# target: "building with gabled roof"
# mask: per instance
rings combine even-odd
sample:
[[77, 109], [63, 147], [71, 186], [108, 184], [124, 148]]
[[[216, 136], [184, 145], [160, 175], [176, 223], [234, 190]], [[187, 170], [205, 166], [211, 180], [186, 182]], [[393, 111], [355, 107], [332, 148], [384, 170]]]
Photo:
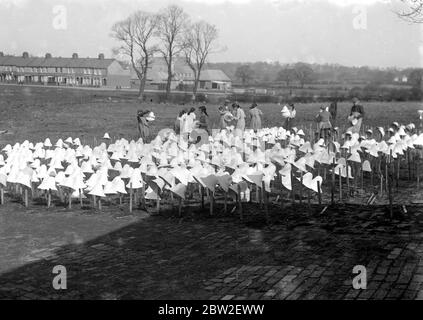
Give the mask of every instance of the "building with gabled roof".
[[54, 57], [48, 53], [43, 57], [30, 57], [28, 53], [24, 52], [22, 56], [17, 56], [5, 55], [0, 51], [0, 82], [27, 84], [34, 84], [95, 87], [122, 88], [130, 88], [130, 71], [125, 69], [116, 59], [106, 59], [103, 54], [99, 54], [98, 58], [79, 58], [78, 54], [74, 53], [71, 58]]
[[[171, 84], [171, 90], [178, 90], [190, 91], [194, 85], [194, 74], [191, 68], [188, 66], [183, 58], [178, 57], [174, 59], [174, 61], [172, 68], [173, 76]], [[200, 75], [199, 90], [208, 90], [225, 91], [231, 89], [232, 81], [222, 70], [203, 69]], [[147, 89], [155, 89], [164, 90], [166, 85], [168, 75], [167, 68], [164, 58], [160, 57], [154, 57], [147, 72]], [[139, 80], [135, 72], [131, 67], [131, 87], [135, 88], [139, 88]]]

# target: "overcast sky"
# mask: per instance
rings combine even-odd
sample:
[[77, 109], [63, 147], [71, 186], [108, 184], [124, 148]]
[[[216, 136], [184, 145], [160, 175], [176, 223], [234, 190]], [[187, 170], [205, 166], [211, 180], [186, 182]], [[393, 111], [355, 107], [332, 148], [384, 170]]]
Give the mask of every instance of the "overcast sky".
[[[407, 67], [423, 67], [422, 27], [402, 21], [393, 12], [399, 4], [388, 0], [226, 0], [187, 0], [183, 1], [151, 0], [0, 0], [0, 51], [7, 53], [20, 54], [25, 50], [34, 55], [44, 55], [47, 51], [56, 56], [70, 56], [74, 52], [78, 52], [81, 57], [96, 56], [102, 51], [110, 58], [112, 49], [117, 43], [109, 37], [110, 29], [114, 22], [124, 18], [136, 9], [154, 12], [167, 5], [173, 3], [180, 5], [194, 19], [204, 19], [216, 25], [220, 31], [219, 43], [228, 48], [223, 52], [209, 57], [212, 62], [232, 61], [249, 62], [270, 60], [288, 63], [299, 61], [323, 63], [337, 63], [350, 66]], [[65, 30], [56, 27], [61, 10], [57, 5], [63, 5], [66, 9], [66, 26]]]

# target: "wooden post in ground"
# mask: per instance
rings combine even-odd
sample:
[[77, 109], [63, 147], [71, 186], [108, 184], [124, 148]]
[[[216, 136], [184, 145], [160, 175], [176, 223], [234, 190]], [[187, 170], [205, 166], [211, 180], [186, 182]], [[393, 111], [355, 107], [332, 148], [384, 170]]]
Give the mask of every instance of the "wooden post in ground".
[[320, 181], [317, 182], [318, 194], [318, 200], [319, 206], [320, 206], [322, 202], [321, 195], [321, 188]]
[[4, 188], [2, 185], [0, 188], [0, 204], [3, 205], [4, 203]]
[[240, 220], [243, 220], [243, 211], [241, 197], [241, 188], [239, 184], [238, 184], [237, 188], [238, 192], [238, 198], [237, 196], [238, 204], [238, 209], [240, 216]]
[[200, 184], [199, 188], [201, 199], [201, 208], [203, 211], [205, 206], [204, 201], [204, 191], [202, 186]]
[[81, 209], [83, 206], [82, 191], [82, 190], [83, 189], [79, 189], [79, 197]]
[[224, 213], [227, 214], [227, 192], [224, 192]]
[[181, 217], [182, 215], [182, 201], [183, 201], [182, 197], [179, 197], [178, 213], [178, 216]]
[[268, 192], [266, 192], [265, 187], [265, 183], [266, 182], [262, 181], [262, 195], [264, 192], [264, 204], [265, 208], [266, 222], [267, 224], [269, 221], [269, 213], [268, 202], [269, 198], [268, 197]]
[[132, 182], [130, 185], [130, 193], [129, 208], [129, 212], [132, 213], [133, 205], [132, 201], [133, 197], [133, 195]]
[[396, 180], [396, 188], [398, 191], [399, 187], [400, 171], [400, 157], [398, 154], [397, 159], [397, 165]]
[[307, 200], [309, 213], [311, 213], [311, 193], [310, 189], [307, 189]]
[[335, 166], [336, 168], [335, 163], [335, 159], [334, 157], [333, 162], [332, 176], [331, 183], [331, 205], [334, 205], [334, 201], [335, 185]]
[[210, 216], [213, 216], [214, 210], [214, 192], [210, 190], [210, 194], [209, 192], [210, 198]]
[[291, 198], [292, 204], [294, 207], [295, 203], [295, 193], [294, 189], [295, 191], [293, 184], [294, 180], [293, 178], [292, 169], [290, 174], [291, 176]]
[[50, 208], [51, 204], [51, 192], [52, 191], [48, 190], [47, 201], [47, 207]]
[[342, 171], [340, 167], [339, 169], [339, 200], [341, 203], [342, 199]]
[[[389, 184], [388, 187], [389, 205], [390, 217], [392, 220], [393, 216], [393, 207], [392, 209], [393, 203], [392, 187], [393, 177], [393, 172], [391, 171], [393, 170], [388, 170], [392, 173], [391, 174], [388, 180], [387, 180]], [[390, 152], [389, 163], [389, 165], [390, 169], [391, 169], [392, 165], [392, 149]]]
[[28, 207], [28, 188], [26, 187], [24, 187], [24, 199], [25, 207]]
[[304, 172], [300, 171], [300, 191], [299, 189], [300, 196], [299, 194], [300, 198], [300, 205], [302, 205], [303, 193], [303, 173]]

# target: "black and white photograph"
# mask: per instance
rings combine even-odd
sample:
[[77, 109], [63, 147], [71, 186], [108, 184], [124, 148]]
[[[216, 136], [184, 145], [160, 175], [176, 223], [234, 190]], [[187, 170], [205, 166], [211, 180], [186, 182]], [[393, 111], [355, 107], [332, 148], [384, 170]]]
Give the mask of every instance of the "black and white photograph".
[[423, 300], [423, 0], [0, 0], [0, 229], [0, 300], [137, 300], [151, 303], [148, 319], [169, 319], [229, 315], [262, 317], [269, 314], [273, 299], [281, 309], [287, 300]]

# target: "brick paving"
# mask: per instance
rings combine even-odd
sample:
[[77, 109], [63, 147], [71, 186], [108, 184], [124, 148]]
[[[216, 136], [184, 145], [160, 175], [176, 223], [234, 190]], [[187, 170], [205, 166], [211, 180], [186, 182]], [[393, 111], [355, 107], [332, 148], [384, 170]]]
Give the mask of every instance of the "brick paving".
[[[59, 207], [48, 209], [36, 205], [26, 210], [21, 204], [12, 202], [0, 207], [0, 299], [212, 299], [233, 300], [256, 299], [423, 299], [423, 206], [408, 205], [406, 214], [400, 214], [400, 208], [395, 206], [395, 218], [390, 220], [386, 208], [378, 206], [339, 205], [320, 213], [323, 207], [300, 205], [270, 206], [271, 220], [269, 226], [264, 223], [264, 214], [257, 205], [245, 207], [245, 220], [241, 222], [237, 216], [219, 214], [209, 217], [195, 208], [181, 218], [169, 213], [154, 215], [138, 210], [132, 215], [127, 215], [117, 207], [105, 207], [102, 212], [87, 210], [69, 210]], [[53, 275], [52, 270], [55, 265], [64, 265], [67, 271], [67, 290], [54, 290], [52, 286]], [[364, 265], [367, 270], [367, 290], [355, 290], [352, 286], [354, 265]]]

